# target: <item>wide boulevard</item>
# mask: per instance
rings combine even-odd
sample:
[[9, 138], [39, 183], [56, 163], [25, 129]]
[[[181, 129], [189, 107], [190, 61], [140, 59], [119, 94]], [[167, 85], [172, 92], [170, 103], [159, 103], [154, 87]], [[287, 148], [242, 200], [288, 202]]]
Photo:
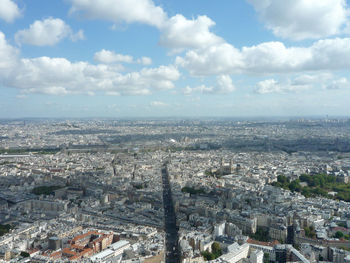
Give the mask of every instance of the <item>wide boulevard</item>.
[[162, 170], [163, 197], [164, 214], [164, 218], [165, 222], [164, 221], [166, 236], [166, 248], [165, 263], [180, 263], [180, 255], [178, 245], [178, 228], [176, 222], [176, 216], [174, 207], [169, 179], [169, 176], [167, 168], [167, 163], [164, 163]]

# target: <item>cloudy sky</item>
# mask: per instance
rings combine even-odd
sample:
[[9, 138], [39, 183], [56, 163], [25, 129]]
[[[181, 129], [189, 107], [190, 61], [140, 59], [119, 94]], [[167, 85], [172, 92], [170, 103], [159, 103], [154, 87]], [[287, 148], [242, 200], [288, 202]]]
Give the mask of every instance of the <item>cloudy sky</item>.
[[343, 0], [113, 0], [0, 0], [0, 118], [35, 117], [151, 117], [174, 116], [230, 116], [234, 117], [255, 116], [350, 116], [350, 2]]

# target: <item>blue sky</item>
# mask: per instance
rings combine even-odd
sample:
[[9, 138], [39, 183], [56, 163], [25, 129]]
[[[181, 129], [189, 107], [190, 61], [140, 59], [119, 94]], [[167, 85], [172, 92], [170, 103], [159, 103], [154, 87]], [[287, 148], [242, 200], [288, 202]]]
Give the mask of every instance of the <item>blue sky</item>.
[[350, 13], [349, 2], [342, 0], [219, 0], [30, 0], [0, 0], [0, 118], [37, 117], [112, 117], [215, 116], [239, 117], [264, 116], [350, 116], [350, 79]]

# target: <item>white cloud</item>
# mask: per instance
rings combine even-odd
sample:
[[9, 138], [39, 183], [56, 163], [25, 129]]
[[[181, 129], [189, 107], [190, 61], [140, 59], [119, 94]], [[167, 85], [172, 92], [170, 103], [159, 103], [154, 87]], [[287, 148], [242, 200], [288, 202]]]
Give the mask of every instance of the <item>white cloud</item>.
[[165, 13], [161, 7], [155, 6], [152, 0], [69, 0], [72, 5], [70, 12], [73, 13], [77, 13], [81, 14], [85, 17], [91, 19], [99, 19], [112, 21], [116, 23], [126, 22], [127, 23], [135, 23], [135, 22], [148, 24], [160, 28], [164, 23], [167, 17], [166, 13]]
[[222, 75], [217, 77], [215, 86], [210, 86], [202, 85], [192, 88], [190, 86], [186, 86], [183, 90], [183, 94], [185, 95], [189, 95], [193, 93], [213, 94], [222, 94], [220, 95], [232, 93], [235, 89], [235, 86], [233, 85], [231, 77], [227, 75]]
[[184, 58], [180, 57], [176, 57], [176, 64], [177, 64], [185, 68], [193, 75], [211, 75], [228, 74], [231, 72], [237, 72], [242, 66], [242, 60], [241, 55], [239, 50], [235, 48], [230, 44], [224, 43], [216, 46], [212, 46], [206, 49], [196, 50], [191, 50], [187, 52]]
[[320, 40], [307, 47], [286, 47], [282, 42], [267, 42], [251, 47], [244, 47], [240, 50], [227, 43], [212, 46], [208, 48], [188, 51], [184, 57], [177, 57], [176, 60], [177, 65], [184, 67], [193, 75], [199, 76], [227, 74], [248, 73], [270, 74], [308, 71], [331, 70], [344, 70], [350, 68], [350, 38], [337, 38], [333, 39]]
[[19, 52], [18, 50], [7, 43], [6, 39], [4, 34], [0, 31], [0, 77], [5, 76], [10, 73], [11, 69], [15, 67], [17, 62], [17, 59]]
[[229, 75], [222, 75], [217, 77], [217, 87], [216, 92], [222, 94], [227, 94], [232, 92], [235, 90], [235, 86], [233, 85], [232, 80]]
[[186, 86], [184, 90], [183, 91], [184, 95], [189, 95], [193, 93], [197, 93], [209, 94], [213, 93], [214, 88], [213, 87], [209, 87], [205, 85], [199, 85], [201, 86], [197, 86], [193, 88], [189, 87], [191, 86]]
[[321, 73], [319, 74], [312, 74], [314, 75], [307, 74], [303, 74], [296, 77], [292, 80], [292, 85], [312, 85], [316, 83], [325, 83], [330, 80], [334, 78], [332, 74], [330, 73]]
[[41, 21], [38, 20], [31, 24], [28, 29], [18, 31], [15, 35], [15, 39], [17, 43], [22, 44], [28, 44], [38, 46], [52, 46], [56, 44], [62, 40], [67, 37], [71, 37], [73, 41], [84, 39], [84, 35], [82, 30], [81, 30], [74, 34], [70, 26], [66, 24], [63, 20], [56, 18], [48, 18]]
[[246, 0], [252, 4], [262, 20], [266, 24], [267, 28], [271, 29], [276, 36], [297, 40], [321, 38], [342, 33], [345, 25], [346, 25], [349, 13], [345, 0], [270, 0]]
[[260, 81], [257, 85], [256, 92], [260, 94], [277, 93], [295, 92], [304, 90], [312, 88], [312, 86], [308, 85], [294, 85], [290, 83], [290, 80], [285, 83], [283, 83], [279, 82], [274, 79], [266, 79], [268, 80]]
[[115, 67], [106, 65], [92, 65], [85, 62], [79, 62], [73, 63], [63, 58], [56, 58], [40, 57], [33, 59], [22, 59], [18, 67], [13, 70], [13, 74], [6, 83], [8, 86], [20, 89], [25, 93], [42, 93], [55, 95], [76, 94], [91, 94], [91, 92], [102, 92], [113, 95], [145, 95], [150, 94], [152, 90], [165, 90], [174, 88], [173, 81], [177, 80], [179, 74], [177, 70], [172, 67], [162, 66], [158, 68], [148, 69], [144, 69], [139, 72], [133, 72], [121, 75]]
[[255, 91], [261, 94], [276, 93], [280, 93], [297, 92], [311, 89], [315, 88], [334, 89], [338, 89], [350, 87], [350, 83], [348, 79], [344, 78], [338, 78], [334, 76], [330, 73], [322, 73], [320, 74], [314, 74], [312, 75], [308, 74], [304, 74], [300, 75], [280, 81], [273, 79], [268, 79], [261, 81], [257, 83]]
[[0, 0], [0, 19], [2, 19], [9, 23], [14, 21], [16, 18], [20, 17], [21, 13], [16, 3], [11, 0]]
[[[66, 95], [71, 93], [64, 87], [56, 87], [52, 86], [52, 87], [30, 88], [22, 91], [24, 95], [25, 94], [34, 93], [50, 95]], [[88, 91], [84, 94], [88, 95]]]
[[72, 33], [71, 36], [71, 40], [74, 42], [81, 40], [84, 40], [85, 38], [84, 31], [82, 30], [80, 30], [76, 33]]
[[210, 32], [210, 28], [216, 23], [206, 16], [199, 16], [195, 19], [190, 20], [185, 18], [183, 15], [178, 14], [170, 18], [165, 24], [162, 29], [162, 34], [160, 40], [160, 44], [167, 47], [180, 51], [185, 48], [201, 48], [224, 42], [223, 39]]
[[92, 95], [98, 92], [115, 95], [146, 95], [151, 93], [156, 90], [169, 90], [175, 87], [174, 83], [180, 76], [179, 71], [173, 66], [162, 66], [155, 68], [144, 68], [140, 71], [123, 74], [119, 72], [120, 68], [118, 65], [95, 65], [84, 62], [71, 62], [64, 58], [52, 58], [48, 57], [28, 58], [19, 58], [17, 50], [8, 44], [3, 33], [0, 32], [0, 54], [2, 58], [0, 62], [0, 83], [5, 86], [15, 88], [20, 90], [22, 94], [35, 93], [40, 93], [53, 95], [82, 94]]
[[152, 101], [150, 104], [150, 106], [155, 107], [163, 107], [170, 106], [168, 104], [161, 101]]
[[95, 53], [94, 58], [94, 60], [100, 63], [106, 64], [121, 63], [136, 63], [144, 65], [148, 65], [152, 64], [152, 59], [148, 57], [142, 57], [136, 60], [131, 56], [129, 55], [118, 54], [113, 51], [103, 49], [100, 51]]
[[184, 91], [182, 91], [184, 95], [189, 95], [193, 92], [193, 88], [189, 87], [191, 86], [187, 86], [182, 90]]
[[157, 68], [145, 68], [140, 71], [140, 74], [142, 77], [141, 85], [143, 81], [146, 85], [153, 87], [158, 90], [167, 90], [175, 88], [175, 86], [173, 82], [179, 79], [180, 75], [179, 71], [173, 66], [161, 66]]
[[273, 93], [277, 92], [281, 92], [283, 88], [280, 85], [276, 80], [272, 79], [266, 79], [268, 80], [260, 81], [257, 85], [257, 87], [256, 92], [262, 94]]
[[107, 64], [114, 63], [133, 63], [133, 57], [128, 55], [116, 54], [115, 52], [103, 49], [100, 51], [95, 53], [94, 58], [94, 60], [98, 62]]
[[137, 63], [145, 65], [151, 65], [152, 63], [152, 59], [148, 57], [143, 57], [139, 59], [138, 58]]
[[[186, 19], [183, 15], [179, 14], [169, 18], [165, 11], [160, 7], [155, 5], [152, 0], [70, 0], [72, 5], [71, 9], [71, 13], [81, 13], [86, 17], [92, 19], [99, 19], [111, 21], [115, 23], [125, 22], [126, 23], [133, 23], [137, 22], [146, 24], [157, 27], [160, 31], [161, 35], [159, 43], [164, 46], [171, 48], [175, 53], [184, 49], [205, 47], [224, 42], [223, 39], [209, 31], [216, 23], [207, 16], [199, 16], [195, 19]], [[112, 26], [114, 29], [116, 26]]]
[[[251, 47], [247, 47], [239, 50], [222, 39], [210, 30], [216, 23], [207, 16], [200, 16], [196, 18], [188, 19], [179, 14], [169, 18], [165, 11], [151, 0], [68, 0], [72, 3], [71, 12], [78, 12], [91, 19], [101, 19], [116, 22], [134, 23], [138, 22], [157, 27], [161, 33], [159, 44], [172, 49], [172, 53], [180, 52], [186, 49], [195, 49], [188, 52], [185, 60], [179, 60], [180, 64], [188, 65], [188, 69], [195, 75], [205, 75], [211, 71], [215, 74], [231, 74], [235, 71], [240, 72], [249, 71], [264, 72], [266, 67], [274, 71], [287, 71], [296, 70], [311, 54], [309, 54], [310, 48], [286, 47], [281, 42], [270, 42]], [[348, 23], [346, 5], [345, 0], [287, 0], [282, 2], [278, 0], [248, 0], [255, 8], [266, 22], [276, 33], [299, 39], [310, 37], [317, 37], [337, 34]], [[213, 60], [213, 65], [208, 64]], [[268, 65], [272, 59], [272, 65]]]

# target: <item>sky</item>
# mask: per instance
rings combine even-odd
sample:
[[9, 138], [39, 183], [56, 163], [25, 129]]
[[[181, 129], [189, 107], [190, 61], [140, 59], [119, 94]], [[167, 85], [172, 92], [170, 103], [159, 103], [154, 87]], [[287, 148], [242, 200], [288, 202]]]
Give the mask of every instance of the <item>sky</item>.
[[0, 118], [45, 117], [113, 117], [258, 117], [281, 116], [350, 116], [350, 0], [116, 0], [0, 0]]

